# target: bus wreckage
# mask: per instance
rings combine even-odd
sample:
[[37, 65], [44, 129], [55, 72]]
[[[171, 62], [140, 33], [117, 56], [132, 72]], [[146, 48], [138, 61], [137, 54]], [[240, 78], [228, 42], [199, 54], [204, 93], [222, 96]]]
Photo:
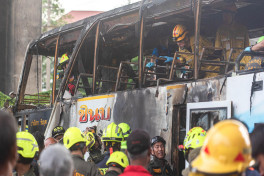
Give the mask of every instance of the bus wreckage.
[[[177, 150], [177, 146], [183, 143], [183, 138], [191, 127], [200, 126], [207, 130], [215, 123], [223, 119], [234, 118], [241, 120], [246, 124], [250, 133], [258, 123], [264, 123], [264, 95], [263, 84], [264, 74], [263, 69], [248, 70], [242, 69], [240, 62], [244, 56], [253, 57], [251, 53], [242, 52], [235, 60], [231, 59], [232, 54], [242, 50], [245, 48], [231, 48], [230, 57], [226, 58], [222, 56], [226, 49], [200, 46], [204, 49], [199, 53], [199, 37], [203, 35], [213, 41], [217, 28], [220, 24], [224, 5], [230, 1], [218, 0], [142, 0], [142, 1], [87, 18], [83, 20], [54, 29], [43, 34], [36, 40], [29, 44], [25, 56], [25, 60], [17, 92], [16, 103], [13, 109], [15, 117], [21, 122], [22, 130], [27, 124], [31, 132], [38, 130], [44, 132], [46, 137], [51, 136], [52, 129], [57, 125], [61, 125], [65, 128], [75, 126], [85, 131], [86, 127], [97, 126], [98, 131], [102, 130], [112, 122], [119, 123], [124, 122], [129, 124], [133, 130], [139, 128], [149, 131], [150, 136], [160, 135], [167, 141], [166, 150], [166, 159], [171, 162], [178, 175], [183, 167], [183, 154]], [[25, 98], [27, 85], [32, 61], [41, 58], [37, 56], [44, 56], [54, 59], [53, 85], [50, 101], [43, 103], [42, 96], [38, 96], [38, 100], [42, 105], [34, 104]], [[256, 38], [263, 35], [264, 25], [262, 18], [264, 14], [264, 2], [260, 0], [236, 0], [237, 12], [236, 19], [248, 28], [250, 38]], [[183, 71], [190, 73], [187, 77], [180, 76], [184, 69], [175, 60], [184, 53], [178, 52], [176, 43], [171, 41], [172, 30], [176, 24], [185, 24], [194, 35], [195, 52], [189, 53], [194, 59], [194, 67]], [[176, 48], [173, 52], [174, 58], [171, 64], [160, 66], [163, 71], [158, 73], [145, 67], [151, 58], [152, 51], [159, 43], [159, 39], [168, 37], [169, 44]], [[57, 79], [59, 58], [65, 53], [70, 53], [69, 64], [61, 79]], [[72, 97], [67, 88], [71, 75], [74, 75], [75, 92]], [[203, 65], [218, 66], [219, 70], [204, 70]], [[206, 73], [217, 73], [217, 76], [206, 78], [202, 75]], [[209, 55], [207, 50], [220, 51]], [[263, 53], [253, 53], [258, 56]]]

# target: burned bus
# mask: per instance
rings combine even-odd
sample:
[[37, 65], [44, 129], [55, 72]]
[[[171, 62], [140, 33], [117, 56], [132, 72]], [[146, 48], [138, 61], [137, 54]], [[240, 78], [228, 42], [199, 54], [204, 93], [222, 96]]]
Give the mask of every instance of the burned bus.
[[[53, 128], [59, 124], [66, 128], [75, 126], [85, 131], [86, 127], [97, 126], [98, 131], [103, 130], [111, 122], [118, 124], [122, 122], [128, 123], [132, 129], [142, 128], [148, 131], [151, 136], [161, 135], [167, 141], [166, 150], [166, 157], [179, 176], [184, 162], [181, 152], [177, 151], [177, 146], [183, 143], [183, 138], [191, 127], [200, 126], [207, 130], [218, 121], [230, 118], [235, 118], [241, 120], [247, 125], [250, 133], [258, 123], [264, 123], [262, 103], [264, 103], [263, 88], [264, 73], [262, 68], [248, 70], [244, 69], [242, 60], [246, 57], [252, 58], [256, 55], [262, 57], [262, 53], [249, 53], [243, 52], [244, 48], [223, 48], [215, 47], [216, 33], [222, 22], [222, 14], [227, 3], [235, 3], [237, 11], [235, 20], [247, 27], [250, 40], [263, 35], [264, 23], [262, 19], [264, 2], [260, 0], [237, 0], [233, 2], [226, 0], [200, 0], [196, 1], [182, 0], [142, 0], [142, 1], [87, 18], [83, 20], [54, 29], [43, 34], [28, 46], [18, 89], [14, 113], [18, 120], [22, 122], [22, 127], [28, 124], [30, 131], [39, 130], [45, 132], [45, 136], [49, 137]], [[31, 65], [34, 60], [40, 59], [40, 55], [54, 59], [52, 93], [47, 96], [49, 100], [45, 102], [42, 95], [37, 92], [37, 102], [32, 103], [26, 95], [27, 82], [29, 78]], [[184, 24], [193, 36], [194, 51], [187, 53], [179, 52], [179, 47], [172, 39], [172, 32], [176, 24]], [[173, 57], [172, 62], [162, 65], [156, 65], [152, 70], [145, 66], [153, 59], [152, 51], [164, 37], [171, 47]], [[57, 68], [60, 61], [60, 57], [67, 52], [69, 57], [69, 62], [61, 79], [56, 79], [59, 72]], [[192, 56], [194, 63], [194, 67], [189, 67], [185, 60], [177, 61], [185, 54]], [[199, 40], [202, 36], [207, 38], [213, 45], [205, 46]], [[68, 85], [72, 79], [75, 87], [73, 95], [68, 92]], [[206, 73], [216, 73], [211, 77], [205, 77]], [[158, 60], [165, 60], [161, 56]], [[255, 44], [253, 39], [250, 44]]]

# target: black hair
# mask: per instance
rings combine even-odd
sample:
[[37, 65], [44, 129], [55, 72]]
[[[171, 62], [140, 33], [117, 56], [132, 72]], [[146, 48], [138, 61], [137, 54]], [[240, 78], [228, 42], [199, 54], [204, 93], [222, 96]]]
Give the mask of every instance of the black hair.
[[12, 157], [12, 150], [16, 145], [16, 136], [17, 126], [14, 117], [10, 115], [5, 112], [0, 110], [0, 150], [0, 165], [4, 165], [10, 158], [11, 155]]
[[38, 144], [40, 150], [45, 148], [44, 142], [45, 138], [43, 134], [44, 133], [38, 132], [40, 131], [35, 131], [32, 135], [34, 136]]
[[259, 124], [253, 131], [250, 136], [251, 140], [252, 150], [252, 155], [255, 159], [259, 154], [264, 154], [264, 137], [263, 139], [264, 133], [264, 124]]
[[20, 154], [19, 153], [19, 157], [17, 162], [19, 163], [26, 164], [31, 164], [34, 158], [25, 158]]
[[84, 142], [80, 142], [73, 145], [73, 146], [68, 149], [71, 151], [81, 150], [82, 151], [86, 145], [86, 143]]

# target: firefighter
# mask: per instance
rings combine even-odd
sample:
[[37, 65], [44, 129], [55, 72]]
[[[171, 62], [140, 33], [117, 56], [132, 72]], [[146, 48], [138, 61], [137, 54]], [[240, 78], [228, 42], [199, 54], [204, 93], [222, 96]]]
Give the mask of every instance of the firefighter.
[[191, 164], [191, 169], [190, 176], [205, 176], [214, 175], [229, 176], [227, 175], [238, 176], [243, 175], [249, 164], [252, 160], [251, 155], [251, 146], [249, 136], [247, 129], [241, 122], [234, 120], [225, 120], [219, 122], [212, 127], [208, 132], [204, 142], [203, 146], [199, 155]]
[[[186, 134], [183, 145], [183, 150], [185, 159], [190, 163], [197, 157], [204, 142], [206, 134], [206, 131], [200, 127], [194, 127]], [[182, 174], [184, 176], [188, 176], [190, 167], [185, 169], [182, 172]]]
[[130, 127], [127, 123], [121, 123], [117, 125], [122, 129], [122, 130], [124, 138], [124, 141], [121, 142], [121, 149], [124, 153], [126, 149], [127, 151], [127, 142], [126, 142], [128, 137], [131, 133], [132, 131]]
[[73, 160], [74, 166], [74, 176], [93, 176], [100, 175], [99, 172], [98, 168], [95, 164], [90, 162], [86, 162], [84, 159], [84, 155], [86, 152], [88, 147], [89, 149], [92, 144], [93, 143], [88, 143], [87, 139], [84, 137], [80, 129], [76, 127], [71, 127], [69, 128], [68, 128], [64, 135], [63, 140], [64, 146], [68, 149], [70, 150]]
[[[69, 58], [67, 53], [66, 53], [62, 55], [58, 66], [58, 68], [57, 66], [58, 70], [63, 70], [64, 74], [68, 66], [69, 62]], [[69, 79], [68, 84], [67, 86], [68, 90], [73, 97], [75, 90], [75, 88], [74, 82], [75, 78], [74, 75], [71, 75]]]
[[107, 167], [106, 163], [112, 153], [116, 151], [120, 151], [121, 147], [121, 143], [123, 140], [123, 133], [121, 128], [113, 122], [110, 124], [103, 130], [102, 141], [104, 145], [104, 149], [105, 151], [104, 155], [105, 155], [103, 160], [96, 165], [100, 168], [101, 174], [105, 175], [104, 174], [106, 173]]
[[64, 135], [65, 131], [65, 129], [61, 126], [56, 126], [52, 131], [52, 137], [58, 142], [60, 142], [62, 139]]
[[163, 138], [159, 136], [156, 136], [151, 139], [151, 153], [153, 157], [153, 160], [151, 160], [149, 166], [148, 165], [148, 170], [151, 174], [151, 175], [155, 176], [159, 175], [164, 176], [172, 176], [173, 174], [172, 170], [168, 162], [165, 158], [166, 153], [165, 152], [165, 148], [166, 142]]
[[[264, 67], [264, 57], [262, 56], [255, 56], [247, 63], [245, 68], [246, 70], [259, 69]], [[264, 36], [260, 37], [257, 43], [258, 44], [262, 42], [263, 40], [264, 42]], [[245, 50], [245, 51], [250, 52], [252, 52], [251, 48], [255, 47], [254, 46], [252, 47], [247, 47]]]
[[96, 133], [96, 126], [92, 126], [94, 127], [87, 127], [86, 129], [86, 133], [85, 131], [86, 135], [88, 133], [93, 134], [93, 136], [89, 135], [90, 136], [90, 140], [94, 140], [95, 141], [94, 146], [93, 144], [89, 150], [88, 148], [89, 156], [88, 158], [87, 161], [94, 162], [96, 164], [97, 164], [104, 159], [104, 156], [101, 151], [102, 145], [101, 139], [100, 138]]
[[[229, 56], [231, 51], [231, 48], [245, 48], [249, 46], [249, 38], [248, 31], [246, 27], [240, 24], [239, 24], [235, 21], [235, 17], [237, 10], [235, 3], [228, 3], [223, 9], [223, 17], [222, 15], [223, 21], [223, 25], [219, 26], [217, 30], [215, 43], [215, 47], [219, 48], [223, 48], [226, 49], [226, 58], [227, 60]], [[235, 61], [236, 57], [244, 50], [235, 50], [234, 55], [233, 53], [230, 61]], [[250, 57], [244, 57], [242, 61], [240, 62], [245, 64], [249, 61]]]
[[119, 151], [116, 151], [113, 153], [112, 154], [108, 160], [106, 164], [108, 167], [108, 169], [105, 175], [108, 176], [117, 176], [124, 172], [124, 170], [129, 164], [128, 158], [127, 157], [124, 153]]
[[17, 153], [19, 154], [16, 166], [15, 165], [15, 169], [13, 173], [13, 176], [23, 175], [24, 176], [35, 176], [34, 170], [32, 165], [31, 164], [35, 156], [38, 154], [39, 150], [37, 142], [33, 135], [28, 132], [22, 131], [24, 132], [17, 132], [16, 136], [17, 140]]
[[[179, 24], [175, 26], [172, 33], [173, 41], [176, 42], [179, 47], [179, 52], [188, 53], [194, 53], [194, 49], [195, 45], [194, 40], [194, 36], [190, 36], [188, 29], [183, 25], [181, 24]], [[181, 57], [179, 58], [179, 62], [186, 62], [185, 67], [187, 69], [193, 69], [194, 67], [194, 56], [192, 55], [185, 54], [181, 54]], [[211, 47], [212, 45], [212, 43], [204, 37], [200, 36], [199, 41], [199, 53], [201, 52], [203, 47]], [[214, 66], [207, 66], [203, 69], [209, 70], [213, 70], [217, 71], [220, 69]], [[205, 73], [204, 77], [210, 77], [217, 76], [217, 73]], [[191, 77], [191, 76], [184, 72], [183, 73], [187, 75], [182, 77]]]

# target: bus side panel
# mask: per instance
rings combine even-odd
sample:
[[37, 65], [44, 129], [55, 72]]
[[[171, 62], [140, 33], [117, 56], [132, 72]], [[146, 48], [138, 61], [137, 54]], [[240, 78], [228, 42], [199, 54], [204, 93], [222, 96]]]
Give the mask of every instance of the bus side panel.
[[249, 132], [253, 132], [254, 126], [258, 123], [264, 123], [264, 118], [263, 120], [264, 114], [264, 96], [263, 85], [264, 73], [262, 72], [260, 73], [255, 73], [255, 77], [254, 79], [254, 74], [245, 75], [233, 77], [231, 77], [227, 79], [227, 100], [231, 100], [233, 103], [233, 116], [238, 119], [244, 122], [248, 126], [249, 130]]

